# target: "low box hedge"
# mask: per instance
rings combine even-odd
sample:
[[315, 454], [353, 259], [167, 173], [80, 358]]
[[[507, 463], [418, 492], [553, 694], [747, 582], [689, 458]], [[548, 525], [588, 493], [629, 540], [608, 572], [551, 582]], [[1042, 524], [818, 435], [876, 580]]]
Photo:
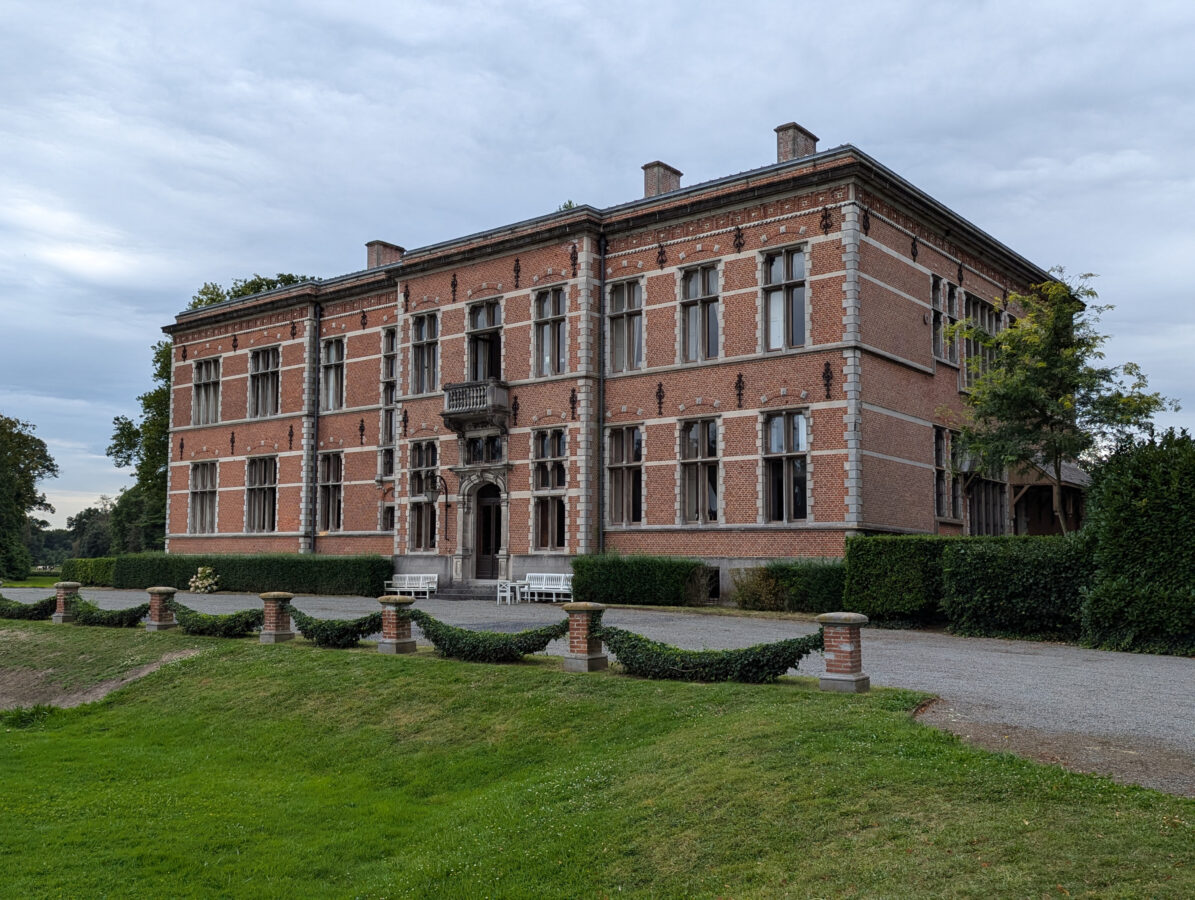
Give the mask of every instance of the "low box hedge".
[[932, 536], [859, 536], [846, 541], [845, 563], [846, 571], [843, 607], [848, 611], [862, 613], [878, 624], [900, 624], [919, 625], [941, 620], [943, 588], [941, 556], [948, 542], [969, 539]]
[[56, 595], [28, 604], [21, 603], [4, 597], [0, 594], [0, 619], [27, 620], [41, 620], [48, 619], [55, 612], [57, 605], [57, 599]]
[[270, 591], [284, 591], [295, 593], [376, 597], [385, 593], [384, 582], [394, 574], [390, 557], [374, 556], [329, 556], [302, 554], [225, 555], [148, 553], [117, 557], [114, 568], [114, 587], [143, 590], [152, 585], [170, 586], [185, 591], [200, 566], [211, 566], [219, 578], [219, 588], [224, 591], [259, 593]]
[[1092, 569], [1088, 543], [1081, 537], [1043, 536], [1012, 537], [972, 538], [947, 542], [942, 554], [943, 597], [941, 605], [953, 632], [974, 636], [1023, 637], [1078, 640], [1083, 596]]
[[595, 554], [574, 557], [572, 561], [573, 576], [573, 598], [579, 602], [594, 602], [609, 605], [629, 604], [671, 606], [693, 606], [707, 604], [710, 598], [712, 569], [699, 560], [677, 557], [639, 555]]
[[263, 626], [264, 620], [264, 609], [243, 610], [226, 614], [206, 614], [192, 609], [173, 599], [168, 604], [182, 631], [186, 634], [228, 638], [240, 638]]
[[114, 570], [117, 557], [98, 557], [96, 558], [72, 558], [64, 561], [61, 568], [61, 580], [78, 582], [83, 585], [92, 586], [114, 586]]
[[128, 628], [138, 626], [149, 612], [150, 607], [149, 603], [119, 610], [105, 610], [75, 595], [71, 603], [77, 625]]
[[382, 615], [380, 611], [353, 620], [321, 619], [309, 616], [289, 605], [289, 612], [296, 629], [306, 638], [320, 647], [342, 649], [357, 646], [360, 639], [369, 635], [380, 632], [382, 627]]
[[441, 656], [471, 662], [507, 663], [520, 661], [525, 654], [542, 652], [554, 640], [568, 634], [568, 619], [563, 619], [560, 623], [515, 633], [476, 631], [456, 627], [440, 621], [420, 610], [409, 609], [404, 614], [416, 623]]
[[736, 576], [732, 595], [736, 606], [743, 609], [819, 613], [842, 610], [846, 570], [842, 560], [793, 559], [773, 561], [764, 566], [745, 570]]

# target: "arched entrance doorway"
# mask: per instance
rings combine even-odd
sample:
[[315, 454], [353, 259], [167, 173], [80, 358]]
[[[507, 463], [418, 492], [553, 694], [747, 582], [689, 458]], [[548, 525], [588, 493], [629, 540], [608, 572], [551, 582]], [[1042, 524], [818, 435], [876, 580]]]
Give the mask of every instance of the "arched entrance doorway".
[[479, 489], [476, 496], [476, 535], [475, 539], [476, 557], [475, 577], [479, 579], [495, 579], [499, 577], [499, 552], [503, 545], [501, 492], [495, 484], [487, 483]]

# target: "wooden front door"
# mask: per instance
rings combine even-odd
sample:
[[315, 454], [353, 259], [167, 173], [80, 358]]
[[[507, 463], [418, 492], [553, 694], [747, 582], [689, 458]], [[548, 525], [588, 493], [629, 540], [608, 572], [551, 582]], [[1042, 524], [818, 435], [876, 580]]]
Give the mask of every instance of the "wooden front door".
[[500, 493], [496, 486], [489, 484], [481, 488], [477, 494], [476, 537], [476, 566], [475, 577], [479, 579], [496, 579], [499, 573], [498, 556], [502, 543], [502, 511]]

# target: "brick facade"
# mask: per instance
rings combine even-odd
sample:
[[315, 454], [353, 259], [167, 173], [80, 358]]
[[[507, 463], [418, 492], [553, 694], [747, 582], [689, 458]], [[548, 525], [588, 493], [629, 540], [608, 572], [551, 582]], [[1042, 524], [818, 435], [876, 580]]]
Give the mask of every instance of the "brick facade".
[[[399, 572], [436, 571], [446, 580], [517, 577], [528, 571], [565, 571], [571, 554], [608, 550], [703, 556], [727, 569], [777, 556], [841, 556], [846, 536], [862, 533], [956, 533], [970, 527], [965, 495], [960, 517], [937, 497], [953, 487], [935, 456], [935, 434], [960, 407], [961, 361], [935, 344], [948, 288], [958, 314], [987, 303], [1002, 317], [1005, 296], [1047, 275], [852, 146], [817, 153], [810, 133], [791, 125], [777, 129], [779, 163], [689, 188], [651, 177], [645, 199], [602, 210], [584, 206], [413, 251], [380, 241], [369, 243], [367, 270], [182, 313], [166, 330], [174, 341], [168, 543], [171, 552], [392, 553]], [[218, 411], [210, 385], [192, 385], [197, 362], [219, 358]]]

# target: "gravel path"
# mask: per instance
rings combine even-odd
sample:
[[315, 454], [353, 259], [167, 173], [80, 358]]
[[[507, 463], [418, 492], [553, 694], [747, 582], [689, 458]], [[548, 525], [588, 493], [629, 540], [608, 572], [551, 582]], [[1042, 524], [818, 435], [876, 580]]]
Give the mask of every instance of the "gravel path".
[[[987, 747], [1007, 750], [1082, 771], [1096, 771], [1121, 780], [1195, 797], [1195, 659], [1098, 651], [1058, 644], [958, 637], [941, 633], [867, 628], [863, 636], [864, 667], [874, 685], [909, 688], [937, 694], [941, 699], [927, 709], [922, 719]], [[741, 647], [810, 633], [817, 629], [812, 623], [627, 609], [609, 609], [604, 621], [688, 649]], [[490, 602], [430, 600], [417, 605], [434, 617], [462, 627], [509, 632], [558, 621], [564, 612], [549, 604], [498, 605]], [[352, 618], [379, 609], [371, 598], [298, 596], [294, 605], [313, 616]], [[194, 595], [180, 592], [179, 601], [204, 612], [228, 612], [260, 605], [256, 594]], [[83, 596], [105, 608], [119, 608], [145, 602], [144, 592], [84, 589]], [[46, 589], [4, 589], [6, 596], [26, 603], [50, 594]], [[818, 675], [824, 667], [819, 654], [802, 662], [802, 674]], [[565, 642], [557, 641], [547, 652], [562, 654]]]

